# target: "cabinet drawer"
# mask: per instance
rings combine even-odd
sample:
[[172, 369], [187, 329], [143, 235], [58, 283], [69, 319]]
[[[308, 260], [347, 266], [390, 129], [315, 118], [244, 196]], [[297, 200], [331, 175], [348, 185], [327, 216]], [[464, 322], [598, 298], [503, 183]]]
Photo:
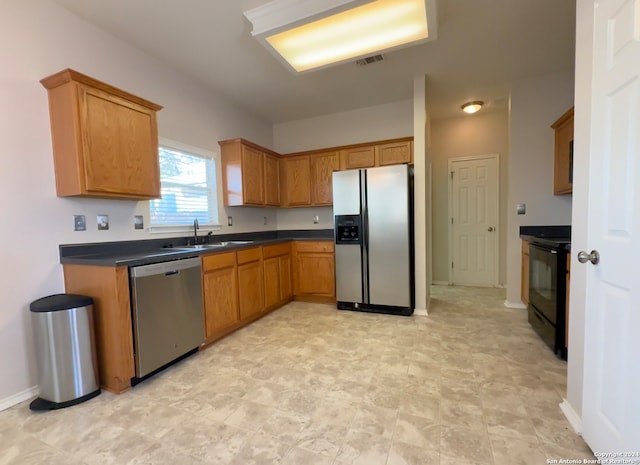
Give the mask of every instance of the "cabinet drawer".
[[235, 252], [227, 252], [229, 253], [210, 254], [202, 257], [203, 271], [207, 271], [231, 267], [235, 265], [236, 261]]
[[262, 257], [262, 252], [260, 247], [255, 247], [249, 249], [241, 250], [237, 251], [237, 261], [239, 265], [245, 263], [247, 263], [260, 260]]
[[283, 255], [289, 254], [291, 250], [291, 246], [290, 242], [266, 246], [263, 247], [263, 258], [266, 259]]
[[296, 241], [296, 252], [321, 252], [334, 253], [334, 245], [332, 241]]

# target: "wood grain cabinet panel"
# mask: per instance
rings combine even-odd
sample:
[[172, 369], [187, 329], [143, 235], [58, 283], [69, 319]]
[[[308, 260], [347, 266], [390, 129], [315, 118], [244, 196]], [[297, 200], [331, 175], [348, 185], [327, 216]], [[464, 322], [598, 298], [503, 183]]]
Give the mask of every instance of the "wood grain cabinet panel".
[[242, 172], [243, 204], [264, 205], [265, 203], [264, 161], [265, 153], [246, 145], [242, 145]]
[[340, 168], [343, 170], [365, 168], [374, 167], [376, 163], [376, 148], [375, 144], [370, 146], [362, 146], [340, 150]]
[[[240, 314], [241, 320], [251, 319], [265, 309], [264, 285], [263, 274], [263, 265], [261, 256], [254, 260], [241, 263], [240, 257], [238, 257], [238, 294]], [[261, 253], [261, 248], [238, 251], [238, 254], [243, 253], [247, 258], [251, 256], [254, 251]]]
[[89, 296], [93, 298], [94, 327], [96, 339], [97, 365], [99, 373], [100, 386], [104, 389], [116, 393], [121, 393], [131, 388], [131, 380], [135, 375], [131, 311], [129, 287], [129, 276], [127, 267], [114, 267], [92, 266], [63, 264], [65, 292]]
[[68, 69], [41, 80], [42, 84], [48, 91], [57, 195], [135, 199], [150, 199], [160, 197], [160, 180], [156, 113], [162, 107], [72, 70]]
[[522, 240], [521, 267], [521, 299], [524, 304], [528, 306], [529, 300], [529, 265], [530, 261], [529, 248], [530, 245], [528, 241]]
[[294, 295], [297, 300], [304, 300], [330, 303], [335, 301], [335, 261], [332, 241], [300, 241], [294, 243]]
[[239, 322], [240, 318], [238, 301], [237, 272], [236, 257], [234, 252], [203, 257], [203, 285], [205, 316], [205, 330], [206, 340], [209, 341], [217, 337], [226, 330], [231, 328]]
[[378, 160], [377, 158], [376, 166], [381, 166], [401, 164], [409, 164], [413, 162], [412, 141], [400, 141], [396, 142], [378, 145], [377, 152]]
[[281, 191], [283, 194], [283, 206], [297, 207], [298, 206], [310, 206], [312, 201], [311, 196], [311, 185], [310, 181], [311, 177], [310, 155], [301, 156], [287, 157], [280, 160], [281, 176]]
[[265, 155], [264, 161], [265, 195], [265, 205], [270, 206], [280, 206], [281, 202], [280, 183], [279, 166], [280, 162], [277, 157], [270, 155]]
[[279, 260], [277, 256], [272, 258], [266, 259], [264, 261], [265, 300], [266, 307], [270, 307], [274, 306], [280, 302], [280, 283]]
[[312, 205], [332, 205], [333, 201], [332, 192], [332, 176], [334, 171], [338, 171], [340, 166], [339, 157], [339, 152], [332, 151], [325, 153], [318, 153], [311, 156], [311, 178], [312, 200]]
[[223, 200], [225, 206], [280, 206], [279, 161], [276, 153], [243, 139], [218, 141], [221, 148], [221, 165], [223, 185]]
[[554, 195], [572, 194], [573, 166], [573, 150], [574, 116], [574, 110], [572, 107], [554, 123], [551, 127], [555, 132], [554, 180]]
[[265, 282], [265, 304], [268, 309], [278, 307], [291, 300], [292, 296], [291, 268], [291, 244], [289, 242], [263, 247], [264, 278]]

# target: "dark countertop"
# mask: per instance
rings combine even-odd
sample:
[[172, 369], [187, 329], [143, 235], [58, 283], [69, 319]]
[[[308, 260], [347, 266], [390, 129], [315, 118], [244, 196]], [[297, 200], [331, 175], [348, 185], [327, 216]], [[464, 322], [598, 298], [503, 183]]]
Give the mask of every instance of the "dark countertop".
[[244, 244], [229, 244], [224, 246], [199, 249], [176, 249], [186, 246], [193, 236], [172, 238], [79, 244], [61, 244], [59, 248], [61, 264], [71, 264], [101, 266], [137, 266], [174, 260], [195, 257], [206, 254], [217, 253], [264, 245], [286, 242], [293, 240], [333, 240], [333, 230], [329, 229], [322, 230], [303, 230], [273, 231], [227, 235], [213, 235], [211, 242], [248, 241], [253, 242]]
[[529, 242], [541, 244], [556, 248], [565, 248], [570, 251], [571, 237], [571, 226], [520, 226], [520, 237], [521, 239]]

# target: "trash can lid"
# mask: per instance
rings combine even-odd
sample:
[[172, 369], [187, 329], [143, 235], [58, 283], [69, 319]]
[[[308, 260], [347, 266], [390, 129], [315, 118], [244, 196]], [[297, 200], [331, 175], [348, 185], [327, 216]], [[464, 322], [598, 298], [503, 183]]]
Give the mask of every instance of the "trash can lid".
[[57, 294], [38, 299], [30, 304], [30, 308], [31, 312], [48, 312], [66, 310], [74, 308], [84, 307], [92, 304], [93, 300], [91, 297], [73, 294]]

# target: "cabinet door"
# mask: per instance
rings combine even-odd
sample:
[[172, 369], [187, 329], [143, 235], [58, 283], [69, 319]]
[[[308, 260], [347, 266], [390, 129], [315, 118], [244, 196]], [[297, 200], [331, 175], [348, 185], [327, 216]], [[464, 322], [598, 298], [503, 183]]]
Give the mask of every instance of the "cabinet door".
[[521, 268], [521, 299], [524, 304], [528, 306], [529, 300], [529, 241], [522, 241]]
[[310, 171], [310, 157], [309, 159], [309, 155], [282, 159], [280, 164], [281, 168], [282, 191], [284, 199], [284, 206], [307, 206], [311, 204]]
[[278, 256], [263, 260], [264, 266], [265, 298], [265, 306], [270, 307], [276, 305], [280, 300], [280, 282], [279, 261]]
[[554, 195], [569, 194], [572, 192], [573, 165], [573, 144], [574, 122], [574, 109], [571, 108], [550, 126], [555, 130], [554, 177]]
[[89, 87], [78, 86], [78, 92], [80, 105], [81, 137], [83, 149], [85, 187], [88, 193], [122, 195], [128, 194], [146, 198], [160, 197], [160, 183], [157, 132], [155, 112], [126, 100]]
[[264, 205], [265, 201], [264, 178], [264, 153], [248, 146], [242, 145], [242, 175], [243, 197], [244, 204]]
[[342, 170], [364, 168], [372, 167], [375, 166], [375, 160], [376, 146], [366, 146], [355, 148], [342, 150], [340, 153], [340, 162]]
[[400, 164], [410, 164], [412, 161], [412, 145], [411, 141], [405, 141], [378, 145], [378, 156], [377, 165], [382, 166]]
[[312, 201], [312, 205], [332, 205], [333, 201], [332, 196], [332, 172], [339, 170], [339, 156], [338, 152], [329, 152], [327, 153], [311, 155], [311, 171]]
[[329, 297], [335, 296], [335, 275], [334, 258], [333, 254], [310, 252], [302, 252], [297, 254], [296, 261], [296, 279], [294, 291], [296, 295], [311, 295]]
[[282, 301], [287, 300], [291, 298], [293, 294], [292, 278], [291, 273], [291, 254], [287, 254], [282, 256], [278, 257], [279, 263], [279, 269], [280, 277], [279, 281], [280, 287], [280, 300]]
[[233, 265], [232, 267], [224, 268], [205, 272], [203, 276], [203, 283], [205, 311], [206, 338], [209, 339], [217, 333], [237, 323], [240, 319], [237, 294], [237, 268]]
[[270, 155], [265, 155], [264, 159], [265, 187], [265, 204], [271, 206], [280, 206], [281, 201], [280, 198], [280, 188], [279, 165], [279, 159]]
[[265, 308], [264, 301], [263, 273], [261, 260], [248, 263], [238, 266], [238, 288], [240, 315], [241, 320], [246, 319], [260, 312]]

